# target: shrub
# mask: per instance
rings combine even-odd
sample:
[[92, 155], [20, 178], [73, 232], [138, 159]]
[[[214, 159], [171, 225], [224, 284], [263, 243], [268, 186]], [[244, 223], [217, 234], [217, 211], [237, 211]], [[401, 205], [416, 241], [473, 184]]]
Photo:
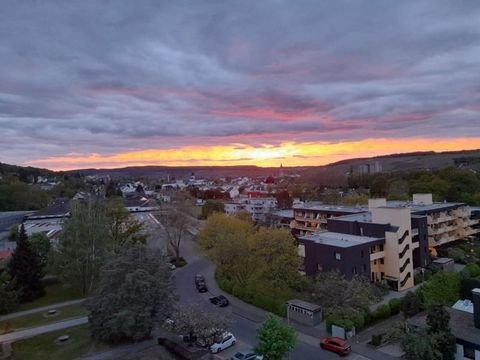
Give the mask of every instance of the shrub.
[[337, 314], [330, 314], [326, 319], [326, 329], [330, 334], [332, 330], [332, 325], [335, 325], [341, 327], [347, 331], [349, 331], [353, 328], [354, 324], [351, 320], [343, 318], [343, 317]]
[[399, 299], [393, 298], [395, 299], [391, 299], [388, 304], [390, 308], [390, 311], [391, 315], [395, 315], [399, 313], [400, 311], [401, 306], [401, 302]]
[[382, 304], [375, 310], [374, 314], [374, 318], [377, 320], [381, 320], [385, 319], [389, 317], [391, 313], [390, 306], [387, 304]]
[[376, 347], [381, 346], [383, 342], [383, 338], [385, 334], [383, 333], [381, 334], [374, 334], [371, 339], [370, 344]]
[[463, 273], [469, 277], [475, 278], [476, 277], [480, 276], [480, 265], [473, 263], [471, 263], [466, 265], [462, 272]]
[[404, 314], [406, 317], [410, 317], [415, 315], [420, 312], [423, 308], [423, 306], [420, 298], [415, 292], [409, 291], [401, 301], [401, 309]]

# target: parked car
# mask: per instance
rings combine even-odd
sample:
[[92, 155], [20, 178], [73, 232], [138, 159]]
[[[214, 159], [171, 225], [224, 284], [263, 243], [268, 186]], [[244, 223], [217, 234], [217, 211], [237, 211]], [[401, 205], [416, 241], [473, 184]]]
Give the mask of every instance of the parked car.
[[208, 291], [208, 288], [207, 288], [205, 279], [203, 275], [197, 274], [195, 277], [195, 285], [197, 289], [197, 291], [202, 293]]
[[263, 356], [261, 355], [257, 355], [255, 352], [251, 351], [240, 351], [242, 352], [237, 352], [234, 356], [229, 359], [232, 360], [263, 360]]
[[235, 337], [232, 333], [228, 332], [223, 335], [223, 339], [221, 341], [210, 346], [210, 349], [212, 353], [217, 353], [225, 349], [234, 345], [235, 345], [236, 341]]
[[209, 299], [211, 303], [220, 307], [225, 307], [229, 305], [229, 301], [228, 300], [225, 296], [221, 295], [213, 297], [212, 297]]
[[349, 354], [352, 350], [351, 347], [346, 340], [343, 339], [338, 337], [328, 337], [320, 340], [320, 345], [322, 349], [328, 350], [336, 353], [340, 355], [345, 355]]

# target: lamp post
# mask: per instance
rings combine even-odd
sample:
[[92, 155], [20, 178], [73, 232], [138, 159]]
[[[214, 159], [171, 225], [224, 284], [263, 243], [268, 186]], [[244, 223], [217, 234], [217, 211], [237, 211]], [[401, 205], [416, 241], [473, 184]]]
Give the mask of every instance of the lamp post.
[[[287, 323], [290, 327], [290, 321], [289, 312], [290, 308], [288, 302], [286, 303], [287, 309]], [[290, 360], [290, 352], [289, 350], [288, 356], [288, 360]]]

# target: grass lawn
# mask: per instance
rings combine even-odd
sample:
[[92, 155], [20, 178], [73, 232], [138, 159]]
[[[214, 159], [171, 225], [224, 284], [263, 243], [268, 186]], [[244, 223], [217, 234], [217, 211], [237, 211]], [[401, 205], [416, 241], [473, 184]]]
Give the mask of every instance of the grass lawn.
[[74, 305], [66, 307], [57, 309], [58, 315], [51, 317], [45, 317], [43, 312], [21, 317], [16, 318], [5, 321], [0, 321], [0, 329], [5, 328], [8, 322], [9, 328], [17, 330], [17, 329], [38, 326], [46, 324], [63, 320], [69, 318], [88, 315], [88, 311], [81, 305]]
[[27, 310], [38, 307], [46, 306], [52, 304], [59, 303], [71, 300], [78, 299], [83, 297], [81, 293], [77, 288], [64, 286], [59, 283], [55, 284], [49, 285], [45, 287], [46, 296], [43, 297], [31, 302], [21, 304], [16, 311], [20, 311]]
[[[52, 360], [70, 360], [74, 358], [78, 358], [110, 349], [109, 345], [93, 340], [90, 336], [89, 325], [83, 325], [59, 331], [41, 335], [36, 337], [16, 342], [13, 345], [13, 355], [15, 359], [43, 360], [47, 359]], [[70, 335], [70, 342], [56, 345], [55, 341], [58, 337], [64, 335]]]

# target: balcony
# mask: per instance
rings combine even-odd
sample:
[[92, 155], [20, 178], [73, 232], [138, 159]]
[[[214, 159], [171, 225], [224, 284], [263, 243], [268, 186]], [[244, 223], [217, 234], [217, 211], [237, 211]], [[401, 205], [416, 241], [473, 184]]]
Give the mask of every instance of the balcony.
[[378, 260], [382, 258], [385, 258], [385, 252], [383, 251], [377, 251], [379, 252], [371, 253], [370, 256], [370, 261]]

